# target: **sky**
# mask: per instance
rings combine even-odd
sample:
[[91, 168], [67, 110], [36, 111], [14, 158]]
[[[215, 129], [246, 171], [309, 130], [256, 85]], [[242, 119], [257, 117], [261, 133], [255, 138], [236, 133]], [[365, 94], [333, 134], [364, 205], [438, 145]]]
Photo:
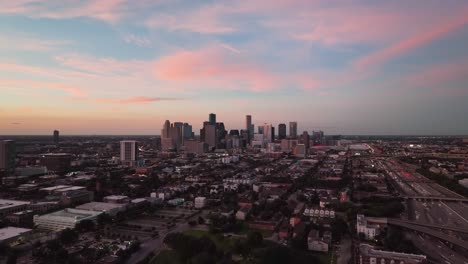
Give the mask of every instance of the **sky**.
[[322, 129], [327, 134], [404, 135], [468, 135], [468, 0], [397, 0], [393, 1], [355, 0], [230, 0], [226, 1], [164, 0], [0, 0], [0, 134], [50, 134], [57, 128], [63, 135], [91, 134], [158, 135], [165, 120], [188, 122], [198, 131], [210, 113], [216, 113], [218, 121], [223, 121], [228, 129], [242, 129], [245, 125], [245, 115], [252, 114], [253, 124], [298, 122], [298, 132]]

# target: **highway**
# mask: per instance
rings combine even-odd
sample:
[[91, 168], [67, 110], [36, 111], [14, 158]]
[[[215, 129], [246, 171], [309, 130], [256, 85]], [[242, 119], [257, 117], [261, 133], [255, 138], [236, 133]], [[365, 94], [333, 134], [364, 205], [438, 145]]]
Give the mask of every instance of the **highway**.
[[400, 161], [388, 158], [378, 161], [378, 167], [386, 171], [387, 177], [400, 193], [400, 197], [406, 198], [408, 221], [395, 219], [388, 219], [389, 224], [399, 226], [409, 230], [408, 234], [415, 245], [423, 252], [433, 259], [435, 263], [443, 263], [448, 264], [457, 263], [468, 264], [468, 256], [462, 252], [458, 252], [445, 244], [450, 244], [457, 245], [456, 249], [462, 248], [464, 252], [468, 252], [468, 234], [468, 199], [436, 183], [416, 172], [417, 166], [400, 162]]

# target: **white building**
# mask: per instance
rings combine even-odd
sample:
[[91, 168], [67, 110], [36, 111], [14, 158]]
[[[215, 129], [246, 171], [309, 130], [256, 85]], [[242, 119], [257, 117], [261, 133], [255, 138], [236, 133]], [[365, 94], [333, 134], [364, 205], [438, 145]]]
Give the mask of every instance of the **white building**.
[[105, 213], [109, 215], [114, 216], [119, 212], [124, 212], [127, 208], [127, 204], [110, 203], [102, 202], [89, 202], [91, 203], [87, 203], [77, 206], [76, 209], [91, 211], [95, 211]]
[[196, 197], [194, 203], [194, 207], [197, 208], [204, 208], [206, 205], [206, 197]]
[[130, 200], [128, 196], [120, 195], [111, 195], [103, 198], [103, 201], [106, 203], [122, 204], [126, 204], [130, 202]]
[[137, 141], [133, 140], [126, 140], [120, 142], [120, 160], [122, 164], [129, 166], [135, 166], [138, 158], [138, 146]]
[[357, 217], [357, 221], [356, 225], [357, 233], [363, 233], [366, 239], [374, 239], [376, 235], [378, 235], [380, 230], [380, 226], [377, 224], [372, 224], [368, 223], [367, 218], [363, 215], [358, 214]]
[[80, 222], [84, 220], [91, 220], [96, 221], [97, 217], [101, 212], [100, 212], [68, 208], [63, 210], [54, 212], [49, 214], [41, 215], [42, 216], [36, 215], [34, 217], [34, 221], [35, 225], [37, 225], [39, 229], [58, 231], [68, 228], [73, 228]]

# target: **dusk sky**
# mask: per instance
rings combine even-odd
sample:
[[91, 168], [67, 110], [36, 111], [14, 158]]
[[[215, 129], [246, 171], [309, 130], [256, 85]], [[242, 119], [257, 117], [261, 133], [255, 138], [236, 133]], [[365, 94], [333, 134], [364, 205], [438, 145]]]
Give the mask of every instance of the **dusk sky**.
[[230, 129], [244, 128], [246, 114], [251, 114], [254, 124], [298, 122], [298, 131], [321, 129], [327, 134], [468, 134], [468, 0], [377, 1], [253, 0], [236, 1], [154, 0], [0, 0], [0, 134], [51, 134], [55, 128], [64, 134], [159, 134], [164, 120], [190, 122], [197, 131], [212, 111]]

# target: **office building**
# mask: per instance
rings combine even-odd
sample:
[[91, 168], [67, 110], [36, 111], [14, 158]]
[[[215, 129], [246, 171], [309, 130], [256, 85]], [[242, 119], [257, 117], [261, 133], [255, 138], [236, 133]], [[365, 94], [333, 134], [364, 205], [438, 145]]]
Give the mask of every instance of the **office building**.
[[103, 198], [103, 201], [106, 203], [124, 204], [126, 204], [130, 203], [130, 199], [128, 196], [120, 195], [111, 195]]
[[252, 123], [252, 116], [250, 115], [246, 115], [246, 125], [245, 129], [248, 130], [250, 130]]
[[5, 228], [0, 228], [0, 244], [5, 245], [13, 245], [17, 243], [22, 241], [27, 240], [32, 233], [33, 231], [32, 229], [13, 227], [3, 227]]
[[127, 166], [135, 166], [137, 162], [138, 158], [138, 145], [137, 141], [133, 140], [125, 140], [120, 142], [120, 159], [121, 163]]
[[6, 177], [14, 175], [15, 167], [16, 152], [16, 148], [15, 141], [11, 140], [0, 140], [0, 176], [2, 175]]
[[161, 133], [161, 138], [169, 138], [170, 123], [169, 119], [168, 121], [167, 119], [163, 125], [163, 127]]
[[48, 154], [43, 154], [40, 159], [41, 165], [46, 167], [48, 171], [54, 172], [57, 173], [62, 174], [69, 171], [71, 166], [71, 161], [72, 157], [70, 154], [64, 153], [46, 153]]
[[296, 157], [305, 158], [307, 157], [307, 150], [305, 145], [303, 144], [297, 144], [294, 149], [294, 154]]
[[355, 263], [364, 264], [379, 264], [383, 263], [388, 264], [414, 264], [427, 263], [427, 257], [424, 255], [413, 254], [396, 252], [380, 250], [374, 249], [374, 246], [367, 244], [359, 244], [358, 254], [356, 254], [357, 260]]
[[381, 225], [377, 223], [371, 223], [364, 215], [358, 214], [357, 217], [356, 225], [356, 229], [358, 234], [362, 233], [363, 234], [365, 238], [370, 240], [375, 238], [380, 232], [381, 228]]
[[2, 218], [10, 214], [26, 210], [28, 205], [31, 203], [26, 201], [10, 200], [0, 199], [0, 218]]
[[183, 126], [183, 139], [188, 139], [193, 138], [193, 136], [192, 125], [188, 124], [189, 123], [184, 123]]
[[278, 137], [281, 141], [281, 139], [285, 139], [287, 135], [287, 134], [286, 130], [287, 132], [286, 124], [282, 123], [278, 125]]
[[290, 122], [289, 125], [289, 134], [290, 138], [294, 138], [293, 139], [297, 138], [297, 122]]
[[194, 207], [198, 209], [204, 208], [206, 205], [206, 199], [207, 201], [206, 197], [196, 197], [194, 201]]
[[54, 130], [53, 133], [53, 138], [54, 144], [58, 145], [59, 143], [59, 132], [58, 130]]
[[127, 204], [110, 203], [102, 202], [90, 202], [77, 206], [76, 209], [89, 211], [93, 211], [105, 213], [111, 216], [113, 216], [117, 215], [117, 213], [126, 211], [127, 209]]
[[301, 143], [305, 145], [306, 149], [309, 149], [310, 147], [310, 137], [307, 131], [304, 131], [301, 137]]
[[262, 129], [263, 131], [265, 143], [270, 143], [274, 141], [274, 127], [270, 124], [264, 124]]
[[34, 215], [34, 222], [40, 230], [60, 231], [68, 228], [72, 229], [83, 220], [89, 220], [96, 221], [97, 217], [102, 213], [100, 212], [68, 208], [63, 210], [57, 211], [52, 213], [39, 216], [40, 215]]
[[312, 138], [312, 139], [314, 143], [314, 145], [323, 145], [324, 143], [325, 138], [324, 137], [324, 132], [322, 131], [313, 131]]
[[204, 142], [207, 143], [209, 148], [212, 149], [217, 147], [219, 141], [218, 140], [217, 129], [216, 124], [209, 124], [204, 126], [204, 130], [205, 136]]
[[210, 113], [209, 116], [209, 124], [214, 125], [216, 124], [216, 114], [212, 113]]

